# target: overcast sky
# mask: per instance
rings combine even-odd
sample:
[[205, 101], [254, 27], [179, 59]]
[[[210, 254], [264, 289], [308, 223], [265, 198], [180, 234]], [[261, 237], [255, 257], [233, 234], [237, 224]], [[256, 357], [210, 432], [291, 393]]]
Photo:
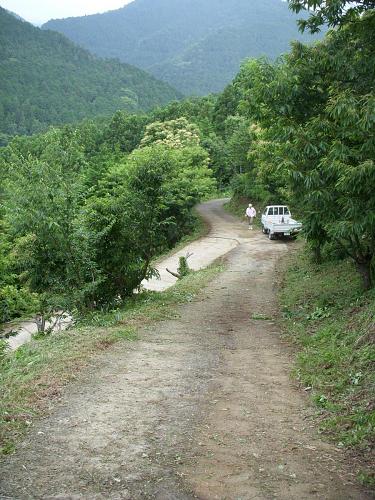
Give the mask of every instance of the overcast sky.
[[14, 12], [26, 20], [35, 24], [41, 24], [52, 18], [61, 18], [75, 16], [81, 16], [87, 14], [92, 14], [116, 9], [121, 7], [130, 2], [132, 0], [0, 0], [0, 6]]

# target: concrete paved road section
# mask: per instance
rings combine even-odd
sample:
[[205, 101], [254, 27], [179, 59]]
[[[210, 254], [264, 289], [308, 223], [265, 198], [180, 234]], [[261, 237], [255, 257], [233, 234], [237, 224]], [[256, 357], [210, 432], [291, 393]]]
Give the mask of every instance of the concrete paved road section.
[[187, 246], [168, 257], [159, 261], [156, 266], [160, 274], [160, 280], [154, 279], [142, 282], [145, 289], [157, 291], [161, 291], [173, 285], [177, 279], [165, 270], [167, 268], [176, 273], [179, 262], [179, 257], [191, 252], [192, 256], [188, 260], [189, 267], [194, 270], [199, 270], [205, 268], [218, 258], [225, 255], [241, 243], [248, 240], [250, 236], [246, 221], [242, 222], [238, 221], [223, 210], [223, 204], [230, 200], [226, 199], [213, 200], [198, 205], [197, 209], [202, 218], [210, 225], [210, 230], [207, 236], [201, 238], [187, 245]]

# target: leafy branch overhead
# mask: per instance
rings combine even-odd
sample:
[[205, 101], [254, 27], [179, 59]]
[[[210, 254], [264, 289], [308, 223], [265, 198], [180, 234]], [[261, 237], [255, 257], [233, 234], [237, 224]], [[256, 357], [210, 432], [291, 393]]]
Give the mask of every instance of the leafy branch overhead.
[[342, 26], [346, 24], [358, 21], [360, 15], [367, 11], [371, 10], [375, 8], [375, 0], [356, 0], [352, 1], [342, 0], [288, 0], [291, 9], [298, 14], [304, 11], [308, 11], [310, 15], [308, 19], [301, 19], [298, 21], [301, 31], [309, 30], [312, 34], [319, 31], [325, 23], [330, 27]]

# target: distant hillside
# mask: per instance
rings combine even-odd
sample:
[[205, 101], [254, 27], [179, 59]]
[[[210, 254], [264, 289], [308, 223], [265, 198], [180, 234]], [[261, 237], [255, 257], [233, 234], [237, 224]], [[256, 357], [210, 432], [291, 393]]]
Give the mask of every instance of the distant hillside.
[[187, 94], [205, 94], [222, 90], [238, 71], [240, 63], [245, 57], [256, 57], [264, 55], [273, 58], [288, 50], [290, 41], [296, 39], [307, 41], [312, 40], [312, 36], [299, 34], [296, 23], [297, 16], [288, 10], [288, 4], [280, 0], [135, 0], [123, 8], [102, 14], [59, 20], [51, 20], [43, 26], [60, 32], [82, 46], [101, 56], [116, 57], [123, 61], [143, 68]]
[[50, 124], [61, 124], [99, 115], [109, 115], [119, 108], [131, 111], [145, 110], [161, 105], [180, 97], [179, 93], [168, 85], [139, 69], [117, 61], [100, 59], [74, 44], [56, 32], [44, 31], [18, 19], [0, 7], [0, 137], [0, 141], [5, 142], [5, 135], [29, 134], [43, 130]]
[[24, 22], [28, 22], [26, 20], [14, 12], [7, 9], [4, 9], [7, 13], [11, 15], [17, 19]]

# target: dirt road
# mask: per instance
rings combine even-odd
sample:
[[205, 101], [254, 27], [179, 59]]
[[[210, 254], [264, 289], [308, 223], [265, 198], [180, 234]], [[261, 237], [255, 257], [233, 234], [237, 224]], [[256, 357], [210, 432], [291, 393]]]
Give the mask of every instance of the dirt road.
[[[78, 381], [67, 388], [64, 398], [47, 418], [35, 425], [17, 452], [1, 463], [0, 498], [87, 499], [243, 499], [364, 499], [369, 497], [353, 484], [354, 477], [344, 464], [342, 452], [320, 440], [311, 420], [307, 400], [290, 379], [291, 358], [272, 319], [276, 308], [272, 273], [277, 260], [288, 248], [284, 243], [270, 241], [256, 230], [252, 232], [221, 211], [218, 204], [214, 210], [228, 231], [227, 236], [239, 241], [226, 257], [226, 269], [193, 302], [178, 308], [179, 318], [163, 322], [141, 332], [139, 342], [118, 344], [95, 359], [91, 367], [81, 374]], [[268, 319], [254, 319], [264, 314]]]

